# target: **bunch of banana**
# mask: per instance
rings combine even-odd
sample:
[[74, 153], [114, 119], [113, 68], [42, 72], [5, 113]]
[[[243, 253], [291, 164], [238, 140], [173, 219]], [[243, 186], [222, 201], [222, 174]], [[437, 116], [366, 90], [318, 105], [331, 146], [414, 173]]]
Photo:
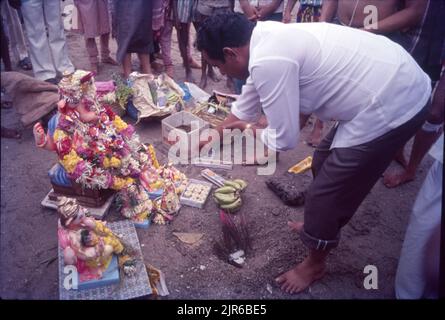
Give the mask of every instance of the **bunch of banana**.
[[229, 212], [234, 212], [240, 208], [242, 204], [241, 193], [247, 186], [246, 182], [240, 179], [233, 180], [226, 180], [223, 187], [216, 189], [213, 194], [214, 199], [221, 209], [225, 210]]

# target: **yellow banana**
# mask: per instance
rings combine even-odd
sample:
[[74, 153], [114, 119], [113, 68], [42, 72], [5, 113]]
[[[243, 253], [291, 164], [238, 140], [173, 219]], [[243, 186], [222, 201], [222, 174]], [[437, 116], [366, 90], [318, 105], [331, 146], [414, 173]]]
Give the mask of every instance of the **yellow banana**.
[[241, 190], [244, 190], [247, 186], [248, 185], [247, 182], [241, 179], [236, 179], [232, 181], [240, 185], [241, 186]]
[[239, 208], [242, 204], [242, 202], [241, 198], [238, 198], [237, 200], [230, 204], [224, 205], [220, 205], [221, 208], [228, 211], [234, 211]]
[[238, 190], [241, 190], [242, 188], [242, 186], [234, 181], [230, 180], [226, 180], [224, 183], [225, 186], [230, 186]]
[[223, 186], [225, 187], [221, 187], [217, 189], [216, 189], [214, 193], [228, 194], [236, 192], [238, 190], [234, 187], [230, 186]]
[[238, 196], [235, 195], [235, 193], [227, 194], [215, 193], [214, 196], [215, 199], [218, 204], [223, 205], [228, 205], [234, 202], [238, 199]]

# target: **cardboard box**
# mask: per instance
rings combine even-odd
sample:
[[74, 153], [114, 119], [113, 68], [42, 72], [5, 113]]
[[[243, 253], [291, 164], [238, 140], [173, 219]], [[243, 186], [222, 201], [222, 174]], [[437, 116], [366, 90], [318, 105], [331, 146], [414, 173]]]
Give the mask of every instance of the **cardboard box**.
[[[189, 179], [188, 183], [186, 187], [182, 193], [180, 199], [181, 204], [199, 208], [203, 208], [211, 191], [213, 185], [205, 181], [192, 179]], [[185, 193], [191, 189], [188, 188], [193, 185], [200, 185], [208, 187], [208, 191], [203, 193], [204, 197], [205, 197], [203, 201], [197, 201], [191, 198], [192, 197], [187, 197], [186, 198]]]
[[[170, 147], [175, 145], [176, 149], [169, 148], [169, 154], [171, 150], [179, 150], [187, 152], [186, 158], [190, 159], [193, 154], [198, 155], [199, 153], [199, 139], [201, 132], [205, 129], [209, 128], [209, 124], [203, 120], [189, 112], [185, 111], [181, 111], [170, 116], [162, 120], [162, 134], [163, 142], [165, 145]], [[176, 157], [186, 157], [182, 154], [177, 154]], [[192, 139], [194, 143], [192, 146]], [[169, 135], [171, 139], [169, 141]], [[193, 149], [194, 153], [191, 153]]]

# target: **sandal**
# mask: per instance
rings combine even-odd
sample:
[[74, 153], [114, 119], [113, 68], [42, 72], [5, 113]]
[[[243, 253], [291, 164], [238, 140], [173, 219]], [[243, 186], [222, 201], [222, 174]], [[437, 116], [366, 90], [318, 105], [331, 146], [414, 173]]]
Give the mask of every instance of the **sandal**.
[[19, 61], [18, 66], [24, 70], [32, 70], [32, 64], [29, 58], [30, 57], [27, 57]]

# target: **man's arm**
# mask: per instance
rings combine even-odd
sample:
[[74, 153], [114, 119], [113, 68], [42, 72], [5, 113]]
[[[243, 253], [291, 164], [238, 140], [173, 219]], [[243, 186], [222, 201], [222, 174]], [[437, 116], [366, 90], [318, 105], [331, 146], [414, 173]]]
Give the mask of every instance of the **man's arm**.
[[338, 4], [338, 0], [324, 0], [323, 3], [320, 18], [320, 22], [332, 22], [334, 18], [337, 11]]
[[287, 4], [286, 5], [285, 9], [283, 13], [283, 23], [290, 23], [291, 21], [291, 14], [293, 9], [295, 5], [297, 0], [288, 0]]
[[299, 65], [295, 62], [288, 60], [279, 60], [271, 58], [271, 59], [263, 59], [259, 65], [252, 67], [252, 78], [258, 93], [265, 114], [269, 125], [262, 131], [261, 136], [263, 143], [270, 149], [278, 151], [282, 151], [294, 148], [297, 143], [300, 129], [299, 122]]
[[431, 111], [424, 126], [418, 132], [415, 137], [407, 170], [411, 170], [415, 171], [428, 151], [443, 131], [443, 127], [438, 130], [433, 127], [439, 128], [442, 123], [442, 126], [444, 121], [445, 97], [445, 78], [443, 74], [442, 75], [437, 86], [432, 100]]
[[257, 13], [258, 15], [258, 13], [255, 7], [251, 6], [249, 0], [239, 0], [239, 3], [242, 10], [244, 14], [248, 19], [253, 21], [258, 19]]
[[421, 22], [429, 0], [405, 0], [405, 7], [401, 10], [386, 18], [368, 26], [364, 30], [380, 34], [385, 34], [397, 31], [403, 31], [412, 27], [419, 25]]

